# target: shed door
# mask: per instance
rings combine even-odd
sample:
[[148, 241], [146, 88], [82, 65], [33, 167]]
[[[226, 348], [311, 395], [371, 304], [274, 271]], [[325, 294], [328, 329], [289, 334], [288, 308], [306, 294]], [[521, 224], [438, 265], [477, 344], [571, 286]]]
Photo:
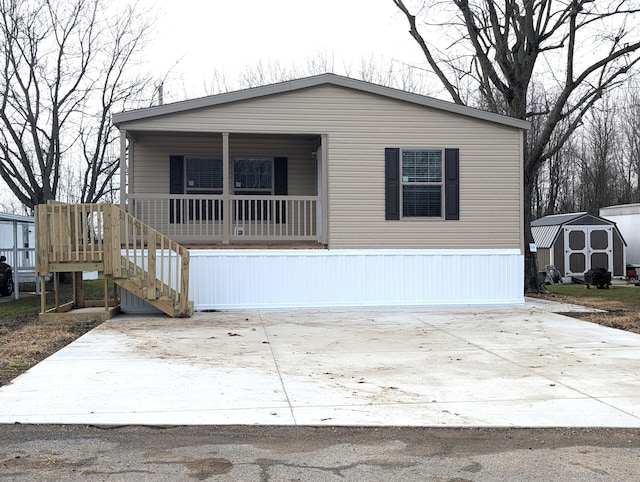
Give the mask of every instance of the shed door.
[[573, 226], [564, 228], [565, 256], [565, 276], [581, 276], [587, 271], [592, 268], [604, 268], [613, 273], [613, 228], [610, 226]]

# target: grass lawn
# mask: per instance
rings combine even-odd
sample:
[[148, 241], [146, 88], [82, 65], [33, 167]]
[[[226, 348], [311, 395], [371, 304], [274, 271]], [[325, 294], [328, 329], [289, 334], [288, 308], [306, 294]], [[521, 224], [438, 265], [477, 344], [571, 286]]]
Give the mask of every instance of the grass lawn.
[[[17, 300], [7, 301], [0, 304], [0, 386], [9, 383], [12, 379], [63, 347], [99, 324], [101, 322], [77, 322], [70, 319], [63, 319], [47, 322], [38, 322], [38, 314], [40, 310], [40, 296], [25, 296], [26, 293], [35, 292], [35, 283], [21, 283], [20, 288], [21, 299]], [[104, 279], [84, 281], [85, 299], [99, 299], [103, 298]], [[72, 285], [62, 284], [60, 290], [61, 303], [71, 301]], [[54, 298], [52, 292], [47, 292], [47, 307], [53, 306]]]
[[587, 289], [585, 285], [575, 284], [565, 285], [547, 285], [548, 293], [533, 296], [535, 297], [574, 304], [605, 310], [605, 313], [566, 313], [570, 316], [595, 323], [640, 334], [640, 288], [632, 285], [624, 285], [614, 284], [608, 289], [601, 289], [593, 288]]
[[583, 299], [590, 299], [608, 301], [614, 301], [626, 304], [640, 305], [640, 287], [636, 287], [632, 285], [625, 286], [613, 285], [608, 289], [586, 288], [585, 285], [573, 284], [567, 284], [565, 285], [551, 285], [547, 286], [548, 291], [553, 294], [561, 296]]

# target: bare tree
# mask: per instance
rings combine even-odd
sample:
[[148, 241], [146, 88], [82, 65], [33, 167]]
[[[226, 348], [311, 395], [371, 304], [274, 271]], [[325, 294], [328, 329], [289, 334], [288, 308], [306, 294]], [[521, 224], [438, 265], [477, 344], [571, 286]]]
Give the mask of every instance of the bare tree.
[[581, 200], [581, 209], [597, 215], [600, 207], [615, 204], [620, 197], [622, 172], [620, 168], [620, 157], [619, 126], [616, 120], [616, 111], [607, 98], [602, 106], [594, 107], [585, 117], [585, 123], [581, 139], [580, 159], [582, 179]]
[[[580, 124], [584, 115], [607, 91], [625, 81], [630, 71], [640, 60], [640, 44], [635, 27], [640, 9], [638, 0], [569, 0], [562, 2], [547, 0], [454, 0], [439, 2], [422, 2], [422, 12], [437, 20], [423, 27], [424, 36], [419, 29], [416, 17], [402, 0], [392, 0], [408, 20], [411, 34], [420, 47], [427, 61], [455, 103], [467, 104], [459, 88], [460, 80], [471, 76], [487, 107], [491, 110], [522, 119], [531, 119], [528, 109], [528, 93], [534, 74], [543, 72], [556, 93], [553, 105], [545, 114], [544, 123], [538, 134], [526, 147], [524, 163], [524, 203], [526, 244], [532, 241], [530, 229], [534, 193], [538, 171], [545, 161], [555, 155]], [[534, 259], [528, 255], [524, 281], [527, 289], [537, 289]], [[428, 39], [452, 39], [446, 50], [441, 50]], [[554, 144], [550, 142], [560, 123], [566, 123], [567, 127]], [[434, 5], [440, 8], [436, 11], [428, 9]]]
[[209, 95], [227, 92], [234, 89], [243, 88], [249, 88], [327, 73], [332, 73], [348, 76], [402, 90], [426, 95], [428, 91], [427, 79], [424, 71], [414, 66], [403, 63], [393, 59], [386, 59], [374, 56], [362, 57], [360, 64], [355, 66], [351, 64], [336, 65], [333, 54], [328, 54], [324, 52], [318, 52], [313, 56], [308, 57], [304, 63], [261, 62], [246, 66], [235, 79], [227, 77], [222, 71], [214, 69], [209, 79], [204, 85], [204, 91]]
[[624, 202], [632, 203], [636, 203], [640, 202], [640, 84], [635, 78], [628, 88], [621, 100], [620, 116], [622, 124], [623, 151], [626, 156], [626, 163], [625, 181], [627, 185], [627, 191]]
[[19, 200], [29, 208], [56, 198], [61, 183], [67, 182], [61, 175], [63, 165], [82, 166], [81, 182], [77, 184], [80, 201], [95, 203], [112, 189], [111, 179], [118, 168], [117, 152], [112, 149], [115, 134], [110, 121], [111, 112], [133, 106], [148, 82], [145, 77], [125, 78], [125, 71], [133, 66], [149, 30], [148, 16], [132, 7], [113, 9], [106, 0], [0, 0], [0, 176]]

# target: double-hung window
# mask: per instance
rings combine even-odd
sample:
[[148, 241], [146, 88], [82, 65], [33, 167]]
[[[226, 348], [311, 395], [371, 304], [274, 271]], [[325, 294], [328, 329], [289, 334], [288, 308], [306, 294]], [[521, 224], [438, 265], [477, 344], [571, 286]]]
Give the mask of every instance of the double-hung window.
[[[185, 156], [185, 192], [188, 194], [207, 194], [211, 195], [216, 194], [221, 194], [223, 186], [223, 174], [222, 159], [196, 156]], [[201, 198], [187, 200], [188, 219], [192, 221], [218, 220], [222, 219], [221, 206], [221, 201]]]
[[442, 217], [443, 197], [443, 149], [402, 149], [400, 168], [402, 214], [402, 218], [415, 217]]
[[222, 160], [220, 159], [193, 156], [185, 158], [186, 169], [185, 184], [185, 192], [193, 194], [221, 194], [223, 185], [223, 175]]

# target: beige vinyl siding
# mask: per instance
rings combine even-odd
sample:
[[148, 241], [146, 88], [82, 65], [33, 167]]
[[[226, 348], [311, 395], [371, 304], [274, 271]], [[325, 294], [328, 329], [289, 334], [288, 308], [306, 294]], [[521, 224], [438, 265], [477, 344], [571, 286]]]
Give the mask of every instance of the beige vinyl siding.
[[[328, 134], [329, 218], [330, 248], [522, 248], [522, 130], [385, 97], [335, 86], [326, 85], [245, 101], [125, 123], [120, 127], [140, 134], [148, 130], [183, 132], [231, 132], [230, 140], [235, 132], [274, 134]], [[460, 220], [420, 219], [385, 221], [384, 164], [385, 147], [414, 148], [460, 148]], [[136, 188], [168, 192], [168, 177], [155, 186], [161, 176], [156, 171], [153, 181], [149, 178], [143, 187], [136, 178]], [[136, 164], [142, 149], [136, 148]]]
[[[134, 185], [130, 192], [140, 194], [169, 193], [169, 156], [174, 155], [202, 155], [222, 159], [222, 135], [218, 134], [191, 136], [170, 134], [159, 135], [146, 133], [139, 136], [136, 143], [134, 165]], [[295, 138], [279, 139], [251, 138], [230, 136], [230, 158], [249, 156], [258, 156], [270, 158], [283, 156], [288, 158], [288, 187], [290, 195], [317, 195], [316, 169], [316, 162], [311, 153], [315, 151], [314, 139]], [[230, 177], [233, 174], [230, 168]]]

